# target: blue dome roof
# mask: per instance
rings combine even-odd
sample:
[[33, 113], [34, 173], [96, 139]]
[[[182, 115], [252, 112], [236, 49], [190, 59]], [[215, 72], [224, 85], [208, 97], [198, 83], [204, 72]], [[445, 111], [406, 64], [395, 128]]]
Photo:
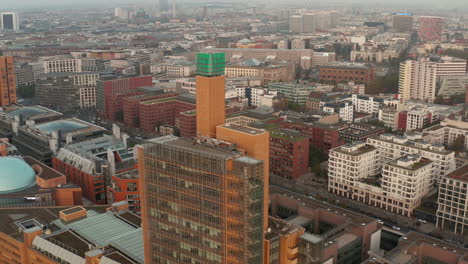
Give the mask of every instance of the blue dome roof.
[[0, 157], [0, 193], [11, 193], [25, 189], [34, 186], [36, 182], [36, 174], [32, 168], [23, 160], [19, 158], [13, 157]]

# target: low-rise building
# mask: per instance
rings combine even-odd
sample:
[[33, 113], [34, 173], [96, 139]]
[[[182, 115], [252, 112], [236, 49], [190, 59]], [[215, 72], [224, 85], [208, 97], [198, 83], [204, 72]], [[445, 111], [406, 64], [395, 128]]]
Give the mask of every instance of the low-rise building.
[[80, 108], [95, 108], [97, 100], [96, 89], [96, 83], [99, 78], [99, 74], [86, 72], [81, 72], [79, 73], [55, 73], [43, 74], [36, 77], [36, 98], [40, 104], [49, 106], [63, 110], [70, 110]]
[[60, 119], [58, 120], [37, 124], [32, 120], [27, 120], [24, 125], [18, 125], [14, 130], [14, 134], [12, 138], [12, 142], [18, 149], [21, 154], [30, 156], [48, 165], [52, 165], [52, 156], [57, 154], [64, 145], [91, 139], [97, 137], [101, 137], [104, 133], [105, 129], [84, 121], [77, 119]]
[[263, 84], [268, 84], [272, 82], [289, 82], [294, 81], [296, 75], [295, 72], [295, 67], [294, 63], [285, 61], [262, 61], [255, 59], [250, 59], [238, 63], [228, 64], [225, 69], [225, 73], [226, 77], [257, 77], [261, 78]]
[[352, 103], [346, 102], [338, 102], [334, 103], [332, 102], [328, 102], [326, 103], [322, 103], [322, 111], [329, 113], [335, 113], [339, 114], [340, 119], [347, 122], [352, 122], [354, 119], [354, 110]]
[[62, 174], [37, 160], [31, 157], [11, 156], [0, 157], [0, 208], [31, 207], [70, 206], [78, 205], [82, 204], [81, 189], [78, 185], [68, 184], [65, 175]]
[[439, 124], [428, 128], [423, 130], [424, 136], [425, 139], [434, 144], [442, 144], [446, 146], [452, 147], [457, 140], [462, 139], [461, 143], [464, 149], [468, 151], [468, 122], [461, 120], [455, 120], [445, 119]]
[[65, 263], [98, 264], [142, 264], [144, 251], [143, 239], [141, 225], [141, 219], [136, 215], [126, 210], [126, 203], [120, 203], [110, 206], [90, 206], [34, 208], [21, 208], [1, 210], [0, 215], [3, 222], [0, 229], [0, 247], [3, 251], [0, 255], [0, 263], [42, 263], [46, 264]]
[[456, 168], [455, 157], [455, 152], [447, 150], [441, 145], [434, 145], [422, 140], [422, 134], [407, 135], [403, 136], [398, 136], [387, 134], [383, 134], [376, 138], [369, 138], [366, 142], [379, 150], [379, 155], [383, 164], [401, 157], [401, 156], [406, 155], [417, 154], [432, 161], [434, 169], [432, 175], [432, 182], [438, 184], [444, 176]]
[[416, 154], [402, 156], [389, 162], [382, 162], [376, 147], [363, 143], [353, 143], [333, 149], [330, 153], [329, 166], [329, 175], [328, 190], [330, 192], [402, 215], [409, 216], [413, 215], [413, 210], [420, 205], [424, 196], [431, 190], [432, 184], [432, 174], [433, 162]]
[[176, 120], [180, 115], [180, 113], [196, 109], [195, 101], [195, 97], [191, 95], [182, 95], [178, 96], [174, 96], [163, 98], [139, 102], [140, 124], [140, 128], [144, 131], [149, 133], [156, 132], [157, 128], [161, 125], [170, 125], [175, 126]]
[[289, 83], [271, 83], [268, 87], [269, 90], [277, 91], [279, 95], [280, 94], [283, 95], [288, 98], [288, 102], [297, 104], [301, 105], [305, 105], [306, 101], [310, 94], [314, 89], [314, 86], [309, 86], [302, 84], [300, 84], [295, 82], [291, 82]]
[[369, 138], [373, 137], [377, 137], [385, 132], [385, 128], [381, 127], [364, 124], [358, 123], [340, 123], [332, 126], [338, 129], [340, 137], [345, 140], [346, 143], [352, 143], [358, 141], [365, 142]]
[[127, 135], [123, 135], [121, 139], [114, 136], [105, 136], [72, 144], [69, 144], [60, 149], [57, 155], [53, 157], [52, 162], [55, 169], [65, 174], [68, 180], [80, 186], [83, 190], [83, 196], [92, 201], [99, 204], [103, 204], [107, 203], [106, 194], [106, 188], [111, 186], [112, 177], [121, 172], [126, 171], [135, 167], [135, 162], [132, 151], [129, 151], [126, 142]]
[[437, 239], [417, 232], [412, 231], [399, 238], [397, 246], [384, 254], [376, 254], [370, 251], [370, 258], [366, 260], [363, 264], [380, 264], [397, 263], [402, 264], [421, 263], [435, 263], [458, 264], [466, 263], [468, 259], [468, 251], [466, 248], [458, 246], [444, 240]]
[[[375, 219], [361, 215], [310, 199], [306, 199], [289, 193], [291, 196], [285, 194], [280, 190], [270, 189], [271, 211], [272, 217], [269, 218], [269, 227], [265, 235], [267, 241], [270, 263], [360, 263], [368, 258], [370, 254], [381, 255], [380, 242], [382, 233], [381, 227]], [[285, 262], [273, 262], [277, 259]]]
[[152, 92], [129, 97], [124, 97], [122, 101], [123, 103], [123, 119], [125, 126], [132, 128], [138, 128], [140, 125], [140, 119], [139, 104], [140, 102], [153, 100], [177, 96], [177, 93], [170, 92], [166, 93], [162, 90], [159, 90]]
[[367, 83], [375, 79], [375, 70], [373, 65], [368, 64], [346, 63], [334, 63], [320, 67], [319, 78], [321, 80], [326, 80], [339, 82], [344, 81], [352, 81], [364, 83]]

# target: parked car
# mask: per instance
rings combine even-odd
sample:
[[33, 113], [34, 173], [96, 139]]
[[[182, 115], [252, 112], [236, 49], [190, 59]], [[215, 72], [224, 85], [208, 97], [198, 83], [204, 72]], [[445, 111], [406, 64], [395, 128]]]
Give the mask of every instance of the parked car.
[[396, 230], [400, 230], [401, 228], [397, 226], [392, 226], [392, 228]]

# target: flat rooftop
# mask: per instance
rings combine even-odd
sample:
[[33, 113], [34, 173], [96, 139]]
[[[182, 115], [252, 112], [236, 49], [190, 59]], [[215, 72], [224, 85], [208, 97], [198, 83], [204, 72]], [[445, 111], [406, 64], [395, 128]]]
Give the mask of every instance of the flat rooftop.
[[221, 126], [223, 127], [237, 131], [248, 134], [253, 135], [257, 135], [261, 134], [266, 133], [265, 131], [254, 128], [251, 127], [234, 124], [230, 123], [232, 124], [225, 124]]
[[166, 136], [154, 138], [147, 141], [146, 142], [150, 144], [158, 144], [181, 149], [186, 151], [198, 153], [208, 156], [224, 159], [230, 159], [240, 157], [242, 156], [241, 153], [236, 150], [230, 150], [220, 147], [216, 147], [216, 139], [210, 144], [209, 142], [201, 143], [201, 141], [197, 141], [181, 138], [174, 136], [170, 135]]
[[465, 166], [460, 167], [454, 171], [453, 171], [446, 176], [447, 177], [455, 179], [464, 181], [468, 181], [468, 164], [463, 165]]
[[61, 173], [52, 168], [33, 158], [29, 156], [25, 156], [27, 157], [23, 157], [24, 161], [27, 163], [31, 166], [35, 165], [39, 166], [42, 170], [42, 175], [41, 173], [40, 177], [47, 180], [50, 179], [58, 178], [63, 176], [65, 175]]
[[[33, 208], [30, 207], [26, 208], [17, 208], [13, 209], [5, 208], [0, 208], [0, 220], [1, 218], [0, 232], [4, 233], [9, 236], [20, 241], [23, 241], [23, 234], [19, 232], [16, 222], [31, 220], [33, 219], [39, 223], [45, 225], [51, 223], [51, 222], [60, 218], [59, 212], [70, 207], [47, 207]], [[106, 211], [106, 209], [110, 206], [106, 205], [100, 205], [96, 206], [83, 206], [84, 208], [96, 211], [101, 213]]]
[[57, 233], [44, 237], [44, 238], [54, 244], [61, 246], [62, 245], [66, 245], [67, 249], [72, 251], [79, 256], [84, 256], [86, 252], [90, 250], [89, 243], [84, 240], [72, 232], [70, 231], [66, 231]]
[[361, 147], [354, 149], [356, 150], [349, 151], [347, 150], [351, 150], [354, 145], [355, 144], [346, 144], [346, 145], [333, 149], [333, 150], [341, 153], [344, 154], [355, 156], [362, 155], [362, 154], [376, 150], [377, 149], [373, 146], [369, 145], [366, 144]]

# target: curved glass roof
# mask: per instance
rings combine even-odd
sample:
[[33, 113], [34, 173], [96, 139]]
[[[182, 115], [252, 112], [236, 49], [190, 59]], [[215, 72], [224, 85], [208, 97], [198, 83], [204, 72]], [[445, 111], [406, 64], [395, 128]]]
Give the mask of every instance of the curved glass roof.
[[23, 190], [31, 187], [35, 185], [36, 181], [36, 174], [32, 168], [23, 160], [21, 158], [13, 157], [0, 157], [0, 193], [11, 193]]
[[39, 108], [33, 107], [23, 107], [19, 108], [9, 112], [8, 114], [11, 116], [16, 116], [21, 115], [25, 117], [29, 117], [33, 116], [40, 115], [47, 113], [48, 112], [44, 110]]
[[42, 131], [50, 134], [51, 133], [60, 129], [61, 129], [62, 133], [66, 133], [86, 128], [88, 126], [84, 124], [75, 121], [67, 120], [57, 120], [59, 121], [54, 121], [39, 125], [37, 125], [37, 128]]

